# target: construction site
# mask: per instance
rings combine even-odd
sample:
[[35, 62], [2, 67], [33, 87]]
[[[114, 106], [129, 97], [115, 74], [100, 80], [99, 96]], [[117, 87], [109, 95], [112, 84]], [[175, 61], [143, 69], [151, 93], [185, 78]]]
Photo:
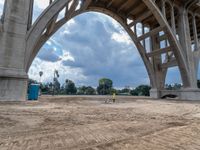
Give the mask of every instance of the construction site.
[[[200, 62], [200, 0], [0, 0], [0, 127], [0, 150], [127, 150], [200, 150], [200, 82], [199, 78]], [[149, 82], [149, 97], [120, 96], [112, 92], [105, 93], [105, 82], [103, 86], [104, 92], [100, 93], [84, 94], [93, 96], [81, 96], [75, 92], [73, 97], [71, 92], [58, 94], [67, 96], [53, 96], [43, 95], [38, 98], [30, 98], [29, 82], [29, 72], [34, 60], [38, 58], [39, 51], [52, 39], [53, 35], [74, 18], [88, 12], [102, 13], [116, 21], [128, 36], [133, 45], [123, 46], [122, 42], [127, 45], [128, 39], [123, 40], [123, 34], [118, 30], [117, 38], [109, 35], [114, 35], [114, 28], [106, 34], [102, 34], [100, 29], [105, 26], [99, 22], [106, 22], [101, 18], [96, 18], [98, 25], [95, 31], [93, 25], [94, 21], [89, 17], [82, 19], [81, 30], [77, 30], [77, 25], [74, 20], [74, 28], [67, 27], [61, 36], [54, 40], [43, 54], [43, 58], [36, 66], [42, 66], [41, 61], [51, 62], [59, 71], [65, 63], [67, 69], [62, 70], [66, 74], [62, 76], [64, 82], [70, 83], [70, 80], [64, 80], [71, 74], [83, 86], [82, 79], [89, 85], [95, 78], [107, 76], [106, 70], [119, 82], [126, 86], [125, 81], [135, 87], [134, 81]], [[127, 50], [132, 46], [136, 49], [146, 72], [141, 71], [135, 58], [129, 60], [135, 60], [135, 67], [129, 62], [124, 65], [130, 54]], [[173, 67], [178, 71], [170, 76], [169, 82], [175, 84], [174, 80], [179, 81], [181, 87], [177, 89], [167, 89], [168, 74]], [[74, 52], [81, 57], [70, 56], [69, 46], [70, 36], [72, 43], [72, 51], [77, 44], [80, 51]], [[119, 50], [119, 46], [124, 47], [118, 57], [115, 52], [108, 54], [109, 49]], [[123, 69], [130, 66], [134, 73], [126, 73]], [[93, 30], [97, 38], [92, 38], [89, 28]], [[86, 66], [91, 70], [87, 71], [83, 65], [90, 61], [94, 61]], [[37, 74], [33, 74], [33, 78], [38, 76], [38, 72], [44, 70], [36, 68]], [[46, 65], [45, 69], [54, 70], [51, 65]], [[108, 62], [105, 60], [114, 60], [115, 57], [119, 62]], [[121, 79], [122, 75], [115, 76], [122, 72], [126, 75]], [[57, 79], [54, 72], [53, 78], [53, 83]], [[113, 94], [114, 99], [112, 102], [112, 96], [99, 96]], [[93, 50], [100, 53], [93, 56]], [[100, 65], [103, 71], [93, 65]], [[174, 96], [174, 99], [160, 99]], [[115, 38], [115, 44], [108, 45], [109, 40], [112, 44]], [[82, 26], [88, 26], [88, 30], [83, 29]], [[90, 42], [85, 35], [94, 40]], [[76, 37], [84, 32], [80, 39]], [[37, 86], [37, 97], [39, 93], [39, 86]], [[86, 42], [93, 44], [90, 48]], [[138, 78], [134, 78], [134, 74], [138, 74]], [[101, 50], [106, 52], [103, 57]], [[110, 64], [113, 70], [106, 66]], [[59, 78], [58, 71], [54, 71]], [[121, 68], [115, 71], [116, 66]], [[123, 54], [125, 59], [120, 59]], [[66, 40], [60, 44], [60, 40]], [[86, 53], [82, 53], [85, 47]], [[81, 62], [77, 61], [85, 57]], [[142, 77], [146, 73], [148, 77]], [[39, 5], [35, 7], [36, 1]], [[91, 26], [85, 22], [90, 22]], [[97, 40], [97, 44], [92, 43]], [[52, 88], [56, 84], [51, 84]], [[112, 86], [108, 89], [112, 90]]]
[[37, 101], [13, 102], [0, 102], [0, 150], [44, 150], [48, 149], [57, 150], [72, 150], [76, 149], [91, 150], [162, 150], [200, 150], [200, 102], [196, 101], [164, 100], [156, 100], [143, 97], [119, 96], [116, 97], [116, 102], [105, 103], [105, 101], [111, 97], [109, 96], [43, 96]]

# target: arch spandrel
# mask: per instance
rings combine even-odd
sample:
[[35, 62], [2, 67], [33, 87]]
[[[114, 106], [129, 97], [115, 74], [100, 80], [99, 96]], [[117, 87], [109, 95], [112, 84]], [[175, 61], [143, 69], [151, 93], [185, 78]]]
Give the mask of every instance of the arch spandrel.
[[[43, 44], [47, 41], [49, 37], [53, 35], [58, 29], [70, 19], [78, 15], [87, 11], [95, 11], [100, 12], [106, 14], [110, 16], [119, 22], [124, 28], [130, 36], [137, 47], [146, 67], [151, 81], [152, 87], [157, 87], [160, 81], [156, 83], [158, 79], [155, 75], [157, 70], [160, 80], [163, 80], [165, 77], [166, 68], [172, 65], [178, 65], [181, 71], [182, 79], [185, 86], [190, 86], [190, 82], [188, 79], [188, 69], [185, 61], [183, 52], [181, 50], [181, 46], [177, 38], [169, 24], [154, 1], [148, 0], [144, 0], [126, 1], [122, 2], [114, 0], [111, 1], [101, 0], [94, 1], [90, 0], [82, 0], [82, 4], [79, 10], [75, 10], [78, 3], [77, 0], [72, 1], [71, 5], [66, 13], [66, 16], [58, 21], [55, 21], [60, 11], [64, 8], [69, 4], [70, 0], [57, 0], [52, 3], [41, 15], [36, 21], [33, 25], [28, 32], [27, 37], [26, 61], [25, 62], [27, 72], [34, 58]], [[169, 44], [165, 48], [161, 48], [158, 46], [154, 46], [158, 49], [152, 48], [151, 53], [147, 53], [145, 47], [142, 43], [147, 37], [159, 39], [155, 41], [162, 41], [164, 38]], [[137, 23], [142, 23], [144, 27], [148, 27], [150, 29], [149, 33], [143, 33], [143, 35], [139, 37], [134, 33], [134, 29]], [[176, 61], [172, 60], [166, 60], [166, 63], [162, 64], [158, 60], [156, 65], [153, 65], [155, 59], [161, 59], [160, 55], [163, 54], [169, 55], [169, 51], [171, 56], [174, 56]], [[161, 31], [164, 32], [164, 36], [159, 35]], [[130, 23], [126, 22], [130, 19]]]

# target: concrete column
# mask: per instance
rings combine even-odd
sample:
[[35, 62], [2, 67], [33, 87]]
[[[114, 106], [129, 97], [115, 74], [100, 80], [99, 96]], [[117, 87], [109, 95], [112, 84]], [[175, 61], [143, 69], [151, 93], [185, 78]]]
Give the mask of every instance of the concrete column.
[[0, 34], [0, 46], [1, 44], [0, 53], [0, 101], [4, 100], [8, 101], [24, 100], [26, 99], [27, 83], [27, 79], [28, 77], [26, 73], [24, 68], [25, 66], [24, 62], [25, 58], [25, 44], [26, 46], [25, 36], [27, 32], [27, 28], [29, 15], [30, 0], [7, 0], [6, 2], [4, 19], [3, 26], [3, 30]]
[[[194, 46], [194, 51], [199, 51], [200, 49], [200, 42], [198, 38], [197, 28], [196, 19], [195, 15], [191, 16], [194, 18], [192, 18], [193, 30], [194, 40], [195, 48]], [[199, 56], [194, 54], [195, 64], [196, 75], [198, 76], [199, 61], [200, 57], [199, 59]]]
[[134, 26], [134, 32], [137, 37], [137, 22]]
[[161, 8], [162, 6], [161, 10], [162, 8], [162, 13], [165, 18], [166, 16], [166, 11], [165, 4], [165, 0], [161, 0]]
[[195, 47], [195, 51], [197, 51], [199, 47], [198, 35], [197, 32], [196, 19], [194, 15], [192, 16], [193, 18], [192, 19], [193, 29], [194, 39]]
[[[150, 96], [153, 98], [160, 98], [161, 96], [161, 90], [165, 89], [164, 88], [166, 73], [166, 71], [161, 68], [162, 60], [161, 55], [156, 55], [158, 56], [153, 56], [153, 62], [154, 72], [154, 76], [156, 83], [156, 87], [152, 87], [151, 91], [150, 92]], [[152, 37], [152, 50], [155, 50], [160, 49], [160, 43], [157, 39], [158, 35], [156, 35]]]
[[174, 12], [174, 6], [172, 6], [171, 11], [171, 23], [172, 29], [175, 35], [176, 35], [176, 26]]
[[29, 30], [32, 24], [32, 21], [33, 17], [32, 19], [33, 15], [33, 10], [34, 0], [30, 0], [29, 7], [30, 8], [29, 11], [28, 22], [27, 29]]
[[[145, 33], [145, 27], [142, 23], [142, 35], [146, 34]], [[144, 49], [146, 50], [146, 40], [145, 39], [142, 41]]]
[[195, 68], [195, 63], [192, 51], [191, 44], [190, 29], [188, 17], [188, 12], [185, 8], [181, 8], [180, 12], [178, 28], [179, 40], [182, 47], [182, 49], [184, 53], [185, 61], [187, 62], [187, 66], [189, 73], [189, 75], [190, 85], [184, 88], [197, 88], [197, 83], [196, 85], [197, 79]]

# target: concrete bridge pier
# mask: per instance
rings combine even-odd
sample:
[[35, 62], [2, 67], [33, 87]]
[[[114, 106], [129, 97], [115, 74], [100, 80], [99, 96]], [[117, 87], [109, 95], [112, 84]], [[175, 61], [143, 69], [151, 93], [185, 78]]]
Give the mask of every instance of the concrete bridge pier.
[[27, 79], [23, 79], [18, 77], [14, 77], [6, 78], [1, 77], [0, 82], [0, 101], [24, 101], [26, 100], [27, 88]]
[[[49, 7], [46, 8], [33, 25], [32, 22], [33, 0], [6, 0], [3, 15], [0, 21], [0, 101], [5, 100], [26, 100], [27, 82], [28, 77], [27, 73], [32, 62], [42, 46], [58, 29], [72, 18], [85, 12], [90, 11], [100, 12], [109, 15], [121, 24], [127, 32], [136, 46], [146, 67], [150, 80], [152, 88], [151, 93], [151, 98], [160, 98], [166, 94], [172, 94], [177, 95], [180, 99], [189, 100], [200, 100], [200, 91], [196, 87], [198, 62], [200, 58], [200, 8], [199, 0], [174, 0], [173, 3], [169, 0], [135, 0], [131, 1], [127, 0], [122, 1], [114, 0], [109, 1], [101, 0], [54, 0], [56, 1], [49, 0]], [[167, 70], [171, 67], [179, 67], [183, 85], [183, 89], [176, 91], [168, 91], [164, 90], [165, 81]], [[140, 36], [137, 32], [137, 26], [139, 22], [142, 26], [142, 32]], [[59, 14], [65, 9], [64, 15], [60, 19]], [[149, 46], [144, 42], [149, 38]], [[163, 41], [165, 44], [163, 47]]]
[[[161, 69], [161, 72], [163, 72], [164, 78], [161, 77], [163, 76], [159, 76], [158, 72], [154, 69], [156, 79], [155, 79], [158, 83], [158, 81], [164, 81], [160, 84], [156, 84], [156, 85], [150, 92], [151, 97], [154, 98], [160, 98], [166, 95], [175, 95], [179, 97], [179, 99], [186, 100], [200, 100], [200, 89], [198, 89], [197, 84], [198, 65], [199, 61], [199, 36], [197, 30], [196, 18], [193, 16], [197, 15], [194, 13], [192, 18], [189, 18], [189, 13], [190, 15], [191, 11], [189, 11], [189, 7], [193, 5], [181, 5], [183, 6], [179, 6], [179, 15], [177, 18], [177, 28], [174, 28], [173, 31], [179, 38], [180, 46], [181, 44], [181, 50], [183, 53], [184, 62], [185, 62], [187, 70], [187, 76], [186, 78], [186, 73], [182, 73], [181, 70], [183, 68], [182, 64], [179, 64], [179, 68], [181, 75], [183, 84], [183, 88], [179, 90], [164, 90], [164, 86], [163, 82], [165, 83], [166, 71], [165, 69]], [[193, 44], [195, 48], [193, 52], [191, 44]], [[193, 1], [193, 4], [195, 4], [195, 1]], [[188, 82], [184, 82], [187, 80], [188, 78]], [[193, 33], [191, 33], [191, 28], [192, 30]], [[191, 22], [192, 19], [192, 24]]]
[[27, 30], [28, 21], [29, 7], [29, 1], [25, 0], [7, 0], [5, 4], [4, 11], [1, 21], [0, 40], [0, 46], [1, 44], [0, 51], [0, 101], [6, 101], [25, 100], [27, 91], [27, 81], [28, 77], [26, 72], [25, 71], [24, 67], [25, 51], [25, 38]]

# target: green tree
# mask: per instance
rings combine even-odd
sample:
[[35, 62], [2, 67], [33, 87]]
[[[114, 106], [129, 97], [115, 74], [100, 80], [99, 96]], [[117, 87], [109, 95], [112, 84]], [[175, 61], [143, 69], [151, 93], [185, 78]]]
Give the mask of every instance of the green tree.
[[151, 87], [147, 85], [141, 85], [139, 86], [135, 89], [131, 91], [131, 95], [138, 96], [149, 96], [150, 95], [150, 91]]
[[120, 90], [119, 89], [119, 94], [128, 95], [132, 94], [131, 93], [131, 92], [130, 88], [125, 88], [127, 87], [124, 88]]
[[77, 89], [77, 94], [80, 95], [85, 95], [85, 92], [87, 87], [86, 86], [82, 86], [78, 88]]
[[131, 90], [130, 94], [134, 96], [138, 96], [138, 92], [134, 89], [132, 90]]
[[44, 83], [42, 84], [41, 82], [40, 86], [41, 88], [41, 92], [44, 94], [49, 94], [50, 90], [49, 83]]
[[57, 78], [54, 78], [54, 86], [53, 84], [54, 88], [54, 92], [57, 94], [59, 94], [60, 90], [60, 84]]
[[[54, 96], [55, 92], [58, 94], [58, 90], [60, 89], [60, 83], [58, 81], [59, 75], [58, 70], [54, 70], [54, 74], [52, 75], [54, 75], [53, 82], [53, 93], [52, 93]], [[59, 85], [59, 89], [58, 87]]]
[[93, 87], [89, 86], [81, 86], [83, 87], [79, 87], [77, 90], [77, 94], [80, 95], [95, 95], [96, 93], [96, 91]]
[[167, 90], [173, 90], [173, 88], [171, 84], [166, 84], [165, 87]]
[[32, 84], [38, 84], [38, 82], [37, 81], [32, 79], [28, 79], [28, 86], [30, 86]]
[[60, 87], [60, 91], [59, 94], [64, 95], [65, 93], [65, 84], [64, 84]]
[[182, 85], [177, 83], [173, 84], [166, 84], [165, 87], [167, 90], [177, 90], [181, 89]]
[[97, 88], [97, 90], [98, 94], [103, 95], [111, 94], [112, 89], [113, 85], [113, 84], [112, 80], [105, 78], [103, 78], [99, 80], [99, 84]]
[[137, 87], [136, 90], [137, 91], [139, 96], [150, 96], [150, 91], [151, 87], [147, 85], [141, 85]]
[[66, 79], [65, 84], [65, 93], [68, 94], [76, 94], [77, 90], [77, 89], [74, 82], [68, 79]]
[[41, 82], [41, 78], [43, 75], [43, 71], [40, 71], [39, 73], [40, 79], [40, 84]]
[[117, 96], [119, 94], [118, 90], [117, 90], [114, 88], [111, 89], [111, 94], [115, 93]]
[[88, 95], [95, 95], [96, 93], [96, 91], [93, 87], [89, 86], [88, 86], [85, 91], [85, 94]]

